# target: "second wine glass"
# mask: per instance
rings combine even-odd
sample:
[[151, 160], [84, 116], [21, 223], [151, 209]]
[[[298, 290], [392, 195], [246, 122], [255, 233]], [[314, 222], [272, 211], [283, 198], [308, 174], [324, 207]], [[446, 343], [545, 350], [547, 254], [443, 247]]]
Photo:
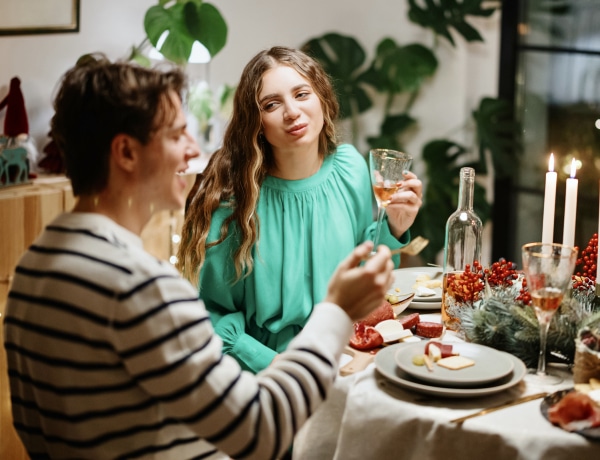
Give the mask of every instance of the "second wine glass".
[[387, 149], [371, 149], [369, 155], [369, 164], [372, 184], [378, 207], [378, 214], [375, 238], [374, 241], [375, 249], [379, 243], [381, 228], [386, 209], [391, 200], [392, 196], [401, 186], [404, 177], [403, 172], [409, 170], [412, 163], [412, 156], [406, 153]]
[[553, 316], [561, 304], [564, 296], [570, 285], [577, 258], [577, 250], [572, 247], [550, 243], [530, 243], [523, 246], [522, 251], [523, 269], [540, 329], [540, 349], [537, 369], [528, 378], [529, 382], [545, 385], [560, 383], [562, 379], [558, 376], [548, 374], [546, 370], [546, 343], [549, 326]]

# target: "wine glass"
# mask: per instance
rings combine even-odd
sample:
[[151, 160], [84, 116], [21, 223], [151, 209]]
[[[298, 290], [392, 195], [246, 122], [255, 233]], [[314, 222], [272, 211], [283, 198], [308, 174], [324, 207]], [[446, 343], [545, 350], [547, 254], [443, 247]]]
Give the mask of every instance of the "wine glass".
[[372, 184], [378, 207], [378, 213], [376, 231], [374, 242], [375, 249], [379, 243], [381, 227], [387, 205], [390, 203], [392, 195], [400, 188], [404, 179], [403, 172], [409, 169], [412, 163], [412, 156], [403, 152], [385, 149], [371, 149], [369, 155], [369, 164]]
[[549, 326], [553, 316], [559, 307], [570, 284], [576, 263], [577, 253], [576, 248], [554, 243], [529, 243], [522, 246], [522, 254], [523, 268], [534, 308], [540, 326], [540, 349], [537, 369], [528, 378], [530, 382], [545, 385], [553, 385], [561, 382], [562, 378], [555, 375], [548, 374], [546, 370], [546, 343]]

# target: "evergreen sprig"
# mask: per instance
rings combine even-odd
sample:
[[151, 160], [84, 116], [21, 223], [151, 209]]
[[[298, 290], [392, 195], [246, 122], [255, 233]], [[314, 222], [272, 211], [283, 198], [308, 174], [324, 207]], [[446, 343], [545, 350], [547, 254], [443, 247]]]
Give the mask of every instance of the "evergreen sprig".
[[[464, 308], [460, 310], [460, 333], [468, 341], [492, 347], [512, 354], [523, 360], [528, 367], [536, 367], [539, 355], [539, 325], [533, 307], [514, 302], [518, 293], [513, 289], [486, 289], [486, 297], [474, 308]], [[551, 321], [547, 341], [547, 361], [560, 362], [573, 365], [575, 353], [575, 340], [579, 330], [585, 327], [596, 327], [600, 325], [600, 311], [594, 311], [587, 305], [580, 305], [578, 297], [574, 296], [565, 300]], [[589, 297], [579, 297], [584, 300]]]

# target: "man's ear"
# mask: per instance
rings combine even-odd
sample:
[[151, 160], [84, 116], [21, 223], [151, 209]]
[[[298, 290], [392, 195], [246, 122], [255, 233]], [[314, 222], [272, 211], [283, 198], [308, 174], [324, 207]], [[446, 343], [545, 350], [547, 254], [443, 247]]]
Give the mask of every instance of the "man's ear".
[[125, 134], [117, 134], [113, 139], [111, 143], [111, 155], [117, 166], [128, 172], [133, 172], [136, 166], [138, 159], [138, 152], [139, 142], [130, 136]]

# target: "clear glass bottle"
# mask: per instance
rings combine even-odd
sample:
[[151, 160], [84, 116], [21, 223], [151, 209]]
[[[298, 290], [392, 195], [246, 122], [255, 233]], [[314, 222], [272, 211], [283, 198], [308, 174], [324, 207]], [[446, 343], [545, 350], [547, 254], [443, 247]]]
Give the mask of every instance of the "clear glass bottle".
[[457, 309], [473, 304], [480, 292], [477, 288], [480, 281], [474, 273], [473, 267], [481, 262], [482, 232], [483, 227], [482, 222], [473, 209], [474, 198], [475, 170], [469, 167], [463, 167], [460, 171], [460, 180], [457, 210], [448, 219], [445, 230], [444, 261], [443, 269], [444, 273], [442, 295], [442, 319], [446, 327], [452, 330], [459, 330], [459, 320], [457, 316]]

